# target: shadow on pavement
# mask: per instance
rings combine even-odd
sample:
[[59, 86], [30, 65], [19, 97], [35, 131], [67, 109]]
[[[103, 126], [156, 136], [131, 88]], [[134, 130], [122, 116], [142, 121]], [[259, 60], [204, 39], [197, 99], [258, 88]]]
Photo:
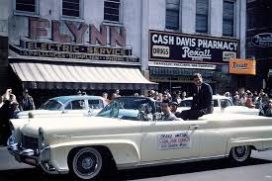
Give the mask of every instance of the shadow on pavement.
[[[240, 167], [245, 166], [249, 166], [265, 164], [272, 163], [272, 161], [265, 160], [261, 159], [251, 158], [248, 163], [241, 165], [232, 164], [226, 159], [207, 161], [188, 163], [163, 166], [149, 167], [130, 170], [121, 171], [117, 172], [114, 176], [104, 178], [103, 180], [119, 181], [130, 180], [145, 179], [149, 178], [165, 176], [174, 175], [185, 174], [197, 172], [210, 171], [221, 169]], [[47, 175], [39, 169], [31, 168], [26, 169], [8, 170], [0, 171], [0, 175], [1, 181], [16, 181], [20, 180], [37, 181], [65, 181], [74, 180], [68, 175], [59, 175], [57, 176]]]

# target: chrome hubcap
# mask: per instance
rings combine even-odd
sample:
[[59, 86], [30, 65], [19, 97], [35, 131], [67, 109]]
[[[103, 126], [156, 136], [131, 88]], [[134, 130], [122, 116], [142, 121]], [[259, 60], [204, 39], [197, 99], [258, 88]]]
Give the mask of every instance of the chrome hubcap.
[[94, 164], [94, 162], [90, 157], [88, 158], [83, 159], [82, 163], [82, 167], [87, 170], [88, 169], [92, 168]]
[[235, 151], [236, 151], [237, 155], [237, 156], [241, 157], [244, 156], [245, 152], [245, 147], [237, 147]]

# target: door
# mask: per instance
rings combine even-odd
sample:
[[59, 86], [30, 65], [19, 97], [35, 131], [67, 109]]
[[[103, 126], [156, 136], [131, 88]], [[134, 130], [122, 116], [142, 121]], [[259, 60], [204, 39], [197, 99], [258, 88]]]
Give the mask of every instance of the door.
[[141, 161], [144, 162], [157, 161], [161, 161], [171, 159], [181, 159], [194, 158], [199, 156], [199, 150], [200, 138], [199, 133], [202, 126], [207, 123], [204, 121], [157, 121], [155, 122], [149, 122], [143, 123], [143, 137], [141, 147]]

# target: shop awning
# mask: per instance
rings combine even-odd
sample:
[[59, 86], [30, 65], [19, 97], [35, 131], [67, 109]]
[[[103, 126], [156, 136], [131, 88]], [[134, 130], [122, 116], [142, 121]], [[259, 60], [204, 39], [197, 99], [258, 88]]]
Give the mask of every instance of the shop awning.
[[157, 89], [157, 84], [149, 81], [144, 77], [139, 69], [134, 67], [108, 67], [84, 65], [58, 64], [45, 63], [23, 62], [14, 62], [10, 64], [13, 70], [19, 77], [23, 84], [24, 88], [35, 89], [94, 89], [98, 90], [107, 89], [122, 89], [131, 90], [140, 89], [144, 90], [149, 89]]

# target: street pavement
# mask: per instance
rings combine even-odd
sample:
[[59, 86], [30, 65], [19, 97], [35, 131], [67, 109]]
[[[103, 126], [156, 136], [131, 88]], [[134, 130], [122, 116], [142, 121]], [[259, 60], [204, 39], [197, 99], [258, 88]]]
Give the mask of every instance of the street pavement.
[[[252, 152], [252, 158], [249, 163], [239, 166], [230, 163], [225, 159], [181, 164], [177, 164], [165, 166], [153, 167], [121, 171], [112, 176], [106, 177], [105, 180], [115, 180], [122, 181], [126, 180], [145, 181], [220, 181], [231, 181], [235, 180], [244, 181], [272, 181], [272, 151], [267, 151], [263, 152]], [[41, 170], [21, 163], [17, 163], [8, 153], [5, 147], [0, 147], [0, 181], [15, 181], [19, 180], [40, 181], [66, 181], [73, 180], [68, 175], [60, 176], [51, 176], [44, 174]]]

